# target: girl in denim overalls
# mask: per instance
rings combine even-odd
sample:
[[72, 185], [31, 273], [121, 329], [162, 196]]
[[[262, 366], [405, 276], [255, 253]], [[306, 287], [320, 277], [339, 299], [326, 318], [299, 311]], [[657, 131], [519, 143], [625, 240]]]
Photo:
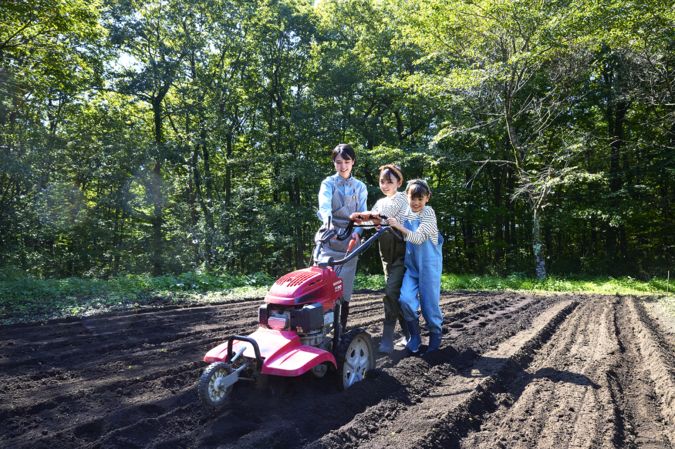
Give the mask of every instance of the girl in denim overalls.
[[442, 265], [442, 247], [443, 239], [438, 230], [435, 212], [431, 207], [426, 205], [431, 196], [430, 188], [425, 181], [417, 179], [409, 182], [406, 191], [409, 205], [409, 209], [402, 223], [395, 219], [389, 219], [390, 225], [403, 233], [406, 241], [405, 271], [399, 299], [402, 311], [408, 327], [410, 338], [406, 347], [412, 353], [418, 353], [421, 343], [421, 335], [418, 317], [420, 307], [430, 333], [427, 353], [440, 349], [443, 316], [440, 307], [440, 292]]

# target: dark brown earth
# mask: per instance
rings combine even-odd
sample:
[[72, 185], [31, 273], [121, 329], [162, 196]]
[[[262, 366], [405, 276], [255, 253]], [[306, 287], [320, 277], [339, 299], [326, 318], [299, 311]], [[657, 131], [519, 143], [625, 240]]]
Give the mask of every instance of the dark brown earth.
[[[7, 448], [296, 448], [359, 448], [364, 447], [437, 448], [675, 448], [675, 339], [645, 309], [645, 300], [629, 297], [552, 295], [540, 296], [517, 293], [452, 293], [441, 297], [447, 331], [441, 350], [432, 357], [378, 356], [377, 368], [368, 379], [341, 393], [333, 377], [261, 378], [257, 384], [236, 384], [228, 407], [215, 414], [204, 409], [197, 398], [196, 382], [205, 364], [200, 361], [206, 351], [231, 334], [245, 334], [256, 329], [258, 299], [204, 306], [170, 307], [35, 324], [0, 327], [0, 447]], [[378, 343], [383, 312], [379, 294], [357, 294], [353, 299], [350, 326], [366, 328]]]

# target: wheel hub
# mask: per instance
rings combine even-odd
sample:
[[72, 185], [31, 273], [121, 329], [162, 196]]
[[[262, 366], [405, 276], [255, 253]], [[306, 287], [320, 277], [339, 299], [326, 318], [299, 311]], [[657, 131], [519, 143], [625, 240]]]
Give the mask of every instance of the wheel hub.
[[357, 337], [352, 342], [349, 347], [344, 363], [345, 367], [343, 371], [344, 381], [345, 386], [349, 387], [358, 382], [363, 380], [370, 366], [370, 358], [371, 356], [367, 342], [362, 337]]
[[212, 381], [209, 386], [209, 393], [213, 398], [217, 400], [223, 397], [227, 394], [227, 389], [224, 385], [225, 379], [228, 374], [225, 370], [220, 370], [216, 372], [215, 371]]
[[224, 377], [220, 376], [216, 378], [214, 382], [214, 389], [219, 391], [223, 389], [224, 379]]

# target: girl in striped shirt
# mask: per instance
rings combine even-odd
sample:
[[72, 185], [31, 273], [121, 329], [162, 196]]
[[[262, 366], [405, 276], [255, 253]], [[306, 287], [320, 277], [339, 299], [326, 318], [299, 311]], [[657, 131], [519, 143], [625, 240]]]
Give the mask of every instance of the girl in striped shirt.
[[413, 353], [418, 353], [421, 343], [421, 335], [418, 317], [420, 307], [430, 333], [427, 353], [440, 349], [443, 316], [440, 307], [440, 292], [442, 265], [442, 247], [443, 239], [438, 230], [435, 212], [427, 203], [431, 196], [431, 190], [425, 181], [418, 179], [409, 182], [406, 191], [409, 207], [405, 216], [400, 219], [395, 218], [389, 219], [389, 224], [403, 233], [406, 243], [405, 265], [406, 269], [400, 292], [400, 304], [410, 335], [406, 348]]
[[[391, 354], [394, 349], [393, 338], [397, 320], [400, 324], [401, 331], [404, 336], [404, 344], [407, 343], [408, 334], [405, 320], [402, 314], [399, 302], [399, 296], [405, 270], [404, 261], [406, 245], [396, 236], [389, 232], [382, 235], [379, 240], [379, 249], [385, 280], [385, 295], [383, 299], [384, 312], [383, 335], [378, 349], [380, 353]], [[380, 189], [386, 196], [375, 203], [371, 212], [388, 217], [401, 219], [408, 208], [407, 198], [403, 192], [398, 191], [403, 182], [403, 176], [399, 167], [393, 164], [388, 164], [380, 167], [379, 182]]]

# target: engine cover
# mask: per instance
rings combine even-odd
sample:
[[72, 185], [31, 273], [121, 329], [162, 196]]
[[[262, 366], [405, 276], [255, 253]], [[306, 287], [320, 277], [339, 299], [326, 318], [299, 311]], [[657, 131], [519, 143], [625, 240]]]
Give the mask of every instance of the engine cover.
[[306, 304], [321, 303], [324, 313], [333, 309], [336, 301], [341, 297], [343, 288], [342, 280], [336, 275], [332, 268], [323, 268], [314, 266], [309, 268], [294, 271], [279, 278], [269, 290], [265, 298], [265, 303], [289, 306], [300, 306]]

